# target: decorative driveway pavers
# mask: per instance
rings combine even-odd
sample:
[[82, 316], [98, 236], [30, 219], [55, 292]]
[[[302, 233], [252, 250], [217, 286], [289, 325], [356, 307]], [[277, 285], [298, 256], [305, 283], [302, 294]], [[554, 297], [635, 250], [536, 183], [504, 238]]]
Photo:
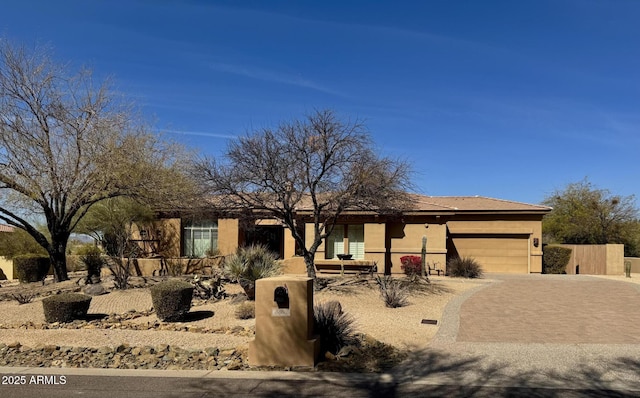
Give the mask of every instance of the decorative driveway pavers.
[[[441, 320], [439, 329], [426, 350], [415, 351], [394, 373], [399, 377], [425, 384], [443, 383], [452, 385], [533, 387], [550, 388], [549, 393], [540, 396], [559, 396], [554, 389], [581, 388], [590, 391], [592, 396], [640, 396], [640, 308], [640, 285], [583, 275], [501, 275], [489, 274], [481, 286], [466, 291], [449, 302]], [[462, 396], [474, 396], [466, 391]]]
[[580, 275], [524, 275], [520, 276], [497, 276], [498, 282], [473, 294], [461, 305], [458, 331], [456, 341], [463, 342], [543, 343], [588, 344], [640, 344], [640, 290], [636, 284], [613, 281]]

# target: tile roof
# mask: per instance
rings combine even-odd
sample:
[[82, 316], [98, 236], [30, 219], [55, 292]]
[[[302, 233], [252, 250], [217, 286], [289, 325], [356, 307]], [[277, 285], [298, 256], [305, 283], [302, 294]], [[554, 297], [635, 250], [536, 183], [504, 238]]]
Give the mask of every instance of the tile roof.
[[14, 232], [14, 227], [8, 225], [2, 224], [0, 224], [0, 232]]
[[511, 211], [521, 211], [548, 212], [552, 209], [549, 207], [487, 197], [477, 196], [429, 196], [414, 194], [414, 203], [416, 204], [415, 211]]
[[[520, 212], [545, 213], [553, 210], [550, 207], [500, 199], [480, 196], [430, 196], [412, 193], [407, 193], [410, 200], [414, 205], [404, 211], [409, 213], [416, 212], [442, 212], [446, 213], [465, 212]], [[308, 212], [312, 210], [313, 205], [309, 196], [304, 196], [296, 207], [296, 211], [301, 212]], [[227, 202], [224, 197], [219, 195], [212, 198], [211, 204], [219, 206], [222, 208], [230, 208], [234, 201]], [[360, 210], [350, 209], [360, 214]]]

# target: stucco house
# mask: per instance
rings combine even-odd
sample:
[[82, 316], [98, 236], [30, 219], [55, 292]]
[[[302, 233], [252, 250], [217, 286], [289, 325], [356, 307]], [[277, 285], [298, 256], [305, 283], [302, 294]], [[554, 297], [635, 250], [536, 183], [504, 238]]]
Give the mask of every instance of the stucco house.
[[[0, 280], [13, 279], [13, 262], [1, 256], [0, 257]], [[0, 224], [0, 234], [9, 233], [14, 232], [15, 228], [11, 226], [4, 224]]]
[[[406, 255], [420, 255], [423, 237], [427, 237], [427, 261], [437, 268], [444, 269], [447, 260], [453, 256], [471, 256], [482, 265], [484, 272], [537, 273], [542, 272], [542, 219], [552, 208], [543, 206], [478, 196], [428, 196], [411, 194], [412, 208], [399, 215], [388, 216], [370, 211], [347, 211], [342, 214], [332, 234], [319, 248], [316, 254], [316, 263], [321, 270], [323, 266], [341, 264], [338, 254], [351, 254], [352, 260], [346, 264], [375, 264], [378, 272], [401, 273], [400, 258]], [[296, 244], [288, 230], [279, 221], [266, 217], [253, 220], [250, 225], [238, 219], [218, 216], [191, 218], [168, 215], [152, 225], [143, 226], [134, 232], [134, 238], [151, 254], [158, 252], [166, 257], [203, 257], [212, 253], [231, 254], [240, 246], [258, 242], [267, 245], [285, 261], [289, 273], [304, 273], [304, 262], [296, 253]], [[301, 206], [296, 212], [303, 222], [311, 209]], [[312, 239], [313, 224], [307, 223], [305, 230], [308, 242]]]

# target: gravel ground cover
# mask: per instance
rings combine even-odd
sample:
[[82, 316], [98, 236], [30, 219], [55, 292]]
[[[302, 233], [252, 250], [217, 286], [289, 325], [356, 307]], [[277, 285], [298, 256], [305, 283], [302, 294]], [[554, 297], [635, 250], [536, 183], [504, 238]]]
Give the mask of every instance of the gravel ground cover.
[[[254, 338], [255, 319], [241, 320], [235, 318], [235, 310], [245, 299], [240, 287], [232, 283], [225, 286], [229, 298], [213, 302], [196, 300], [185, 322], [168, 323], [159, 321], [153, 312], [148, 284], [134, 281], [135, 288], [123, 291], [108, 289], [108, 294], [93, 297], [87, 319], [64, 324], [46, 324], [41, 301], [44, 296], [66, 290], [81, 290], [74, 279], [61, 284], [25, 287], [5, 283], [0, 289], [0, 293], [4, 298], [0, 303], [0, 366], [107, 367], [124, 368], [185, 369], [248, 369], [246, 354], [249, 341]], [[315, 303], [334, 300], [341, 302], [344, 311], [354, 317], [359, 344], [341, 356], [331, 356], [320, 368], [339, 370], [339, 366], [330, 366], [327, 362], [341, 362], [346, 369], [364, 371], [379, 371], [400, 361], [407, 350], [424, 348], [434, 336], [440, 326], [421, 322], [425, 320], [439, 321], [446, 305], [453, 297], [478, 285], [477, 281], [434, 276], [429, 284], [419, 284], [410, 293], [408, 306], [388, 309], [380, 298], [377, 286], [373, 278], [355, 279], [346, 276], [344, 279], [332, 279], [331, 287], [315, 292]], [[25, 291], [31, 289], [39, 294], [28, 304], [20, 304], [11, 298], [13, 293]]]

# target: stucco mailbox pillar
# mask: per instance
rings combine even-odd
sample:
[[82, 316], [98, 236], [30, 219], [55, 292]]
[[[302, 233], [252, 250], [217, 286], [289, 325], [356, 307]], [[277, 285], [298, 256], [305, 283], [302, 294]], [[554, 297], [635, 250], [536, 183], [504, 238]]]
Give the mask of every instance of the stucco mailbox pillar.
[[249, 345], [249, 364], [253, 366], [314, 366], [319, 350], [319, 339], [314, 334], [313, 299], [313, 280], [307, 277], [299, 276], [281, 276], [256, 280], [255, 312], [256, 316], [255, 338]]

